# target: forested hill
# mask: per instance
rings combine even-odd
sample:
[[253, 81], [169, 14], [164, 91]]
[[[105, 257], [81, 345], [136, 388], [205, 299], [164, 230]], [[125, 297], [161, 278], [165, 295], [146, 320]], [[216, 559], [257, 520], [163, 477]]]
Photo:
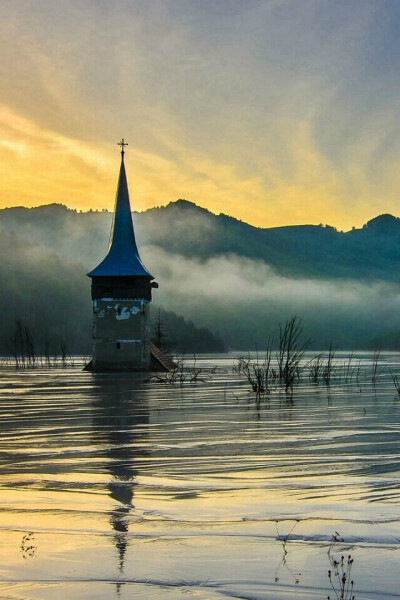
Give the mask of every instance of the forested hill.
[[[59, 355], [62, 344], [66, 344], [67, 352], [88, 354], [91, 350], [92, 316], [90, 289], [90, 281], [86, 276], [90, 263], [98, 262], [105, 256], [108, 236], [104, 228], [108, 229], [109, 215], [102, 213], [104, 223], [97, 218], [95, 213], [78, 214], [60, 205], [51, 205], [30, 210], [23, 208], [7, 209], [0, 212], [5, 220], [0, 226], [0, 354], [11, 354], [13, 347], [12, 339], [18, 321], [28, 328], [34, 339], [36, 352], [43, 352], [45, 345], [49, 343], [51, 353]], [[219, 352], [227, 350], [220, 338], [205, 327], [197, 327], [192, 321], [175, 314], [172, 310], [165, 310], [157, 304], [152, 310], [153, 332], [155, 337], [156, 322], [160, 317], [166, 343], [171, 350], [181, 353]], [[87, 237], [84, 232], [87, 222], [91, 233]], [[79, 218], [84, 222], [85, 226], [79, 223]]]
[[[302, 318], [305, 335], [311, 339], [314, 348], [327, 348], [332, 342], [336, 348], [355, 349], [365, 347], [371, 339], [384, 339], [400, 329], [400, 219], [387, 215], [377, 216], [361, 228], [342, 233], [329, 226], [305, 225], [260, 229], [224, 215], [215, 215], [183, 199], [165, 206], [134, 215], [135, 231], [143, 262], [161, 286], [154, 293], [153, 315], [158, 307], [164, 308], [163, 319], [169, 319], [173, 334], [178, 331], [187, 351], [190, 340], [197, 338], [198, 348], [216, 350], [224, 345], [234, 349], [245, 350], [264, 347], [268, 336], [276, 336], [280, 323], [294, 315]], [[0, 345], [16, 318], [22, 318], [38, 336], [67, 339], [70, 349], [88, 348], [91, 333], [90, 282], [85, 274], [102, 260], [106, 253], [112, 217], [110, 212], [78, 212], [56, 204], [29, 209], [20, 207], [0, 210], [0, 279], [3, 287], [0, 296]], [[187, 324], [179, 319], [176, 315], [183, 315]]]
[[[282, 275], [294, 277], [367, 279], [376, 280], [397, 281], [400, 268], [400, 219], [389, 215], [380, 215], [367, 223], [361, 228], [342, 233], [329, 226], [304, 225], [262, 229], [254, 227], [225, 215], [215, 215], [185, 200], [179, 200], [164, 207], [156, 208], [134, 215], [135, 227], [139, 245], [152, 245], [160, 247], [167, 251], [190, 258], [206, 259], [224, 254], [230, 254], [266, 262]], [[68, 260], [80, 260], [88, 269], [95, 265], [106, 249], [112, 214], [106, 211], [79, 213], [57, 204], [29, 209], [19, 207], [0, 210], [0, 228], [27, 240], [40, 245]]]
[[[69, 353], [88, 354], [91, 350], [92, 316], [90, 293], [90, 281], [85, 275], [86, 270], [82, 263], [69, 261], [41, 246], [24, 240], [14, 234], [2, 233], [0, 237], [0, 280], [1, 284], [0, 303], [0, 354], [11, 354], [13, 347], [12, 337], [18, 320], [32, 332], [37, 353], [43, 352], [46, 343], [50, 345], [50, 351], [54, 354], [60, 353], [61, 344], [65, 343]], [[164, 344], [171, 350], [183, 353], [217, 352], [224, 351], [225, 347], [220, 338], [204, 327], [196, 327], [193, 322], [177, 315], [173, 311], [160, 309], [153, 310], [152, 323], [152, 333], [155, 338], [160, 326], [156, 327], [160, 323], [162, 328]]]
[[152, 243], [163, 246], [166, 250], [189, 256], [195, 256], [206, 259], [216, 255], [231, 253], [253, 259], [263, 260], [284, 276], [336, 277], [398, 280], [398, 272], [400, 265], [400, 219], [387, 214], [378, 216], [367, 223], [360, 229], [354, 229], [348, 232], [341, 232], [328, 225], [303, 225], [261, 229], [222, 214], [217, 216], [183, 199], [162, 208], [153, 209], [135, 217], [142, 226], [144, 243]]

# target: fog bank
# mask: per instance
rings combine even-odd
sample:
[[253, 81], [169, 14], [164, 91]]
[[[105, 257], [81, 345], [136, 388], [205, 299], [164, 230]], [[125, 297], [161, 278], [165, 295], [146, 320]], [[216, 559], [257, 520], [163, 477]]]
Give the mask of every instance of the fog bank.
[[332, 342], [336, 347], [356, 349], [375, 336], [400, 328], [400, 286], [386, 282], [361, 282], [353, 280], [321, 280], [285, 277], [278, 274], [268, 265], [261, 261], [240, 258], [235, 255], [225, 255], [202, 261], [167, 252], [157, 246], [147, 246], [142, 249], [142, 256], [147, 266], [156, 273], [160, 287], [156, 294], [157, 302], [189, 318], [193, 318], [199, 324], [220, 332], [226, 342], [233, 348], [250, 348], [264, 343], [268, 336], [276, 334], [279, 323], [295, 314], [302, 318], [305, 334], [311, 338], [314, 347], [325, 347]]

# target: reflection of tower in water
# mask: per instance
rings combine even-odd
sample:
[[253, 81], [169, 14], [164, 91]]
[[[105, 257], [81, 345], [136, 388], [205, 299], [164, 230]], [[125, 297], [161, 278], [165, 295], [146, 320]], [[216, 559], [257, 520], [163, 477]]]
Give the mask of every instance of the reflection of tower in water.
[[93, 388], [94, 398], [92, 406], [93, 410], [93, 436], [96, 446], [104, 449], [100, 453], [104, 460], [103, 469], [111, 474], [111, 480], [108, 485], [109, 495], [117, 503], [110, 515], [110, 523], [114, 532], [113, 540], [118, 552], [119, 572], [123, 572], [125, 557], [128, 545], [129, 515], [134, 506], [133, 502], [134, 492], [140, 459], [147, 454], [143, 447], [146, 435], [146, 429], [140, 426], [148, 424], [149, 416], [146, 398], [146, 391], [141, 383], [141, 375], [115, 374], [111, 375], [95, 375]]

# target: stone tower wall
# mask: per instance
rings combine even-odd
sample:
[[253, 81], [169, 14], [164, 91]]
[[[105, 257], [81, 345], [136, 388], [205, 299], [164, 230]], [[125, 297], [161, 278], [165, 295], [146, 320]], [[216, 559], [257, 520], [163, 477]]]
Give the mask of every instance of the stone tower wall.
[[100, 371], [148, 370], [150, 363], [150, 337], [149, 300], [141, 298], [94, 298], [93, 303], [93, 369]]

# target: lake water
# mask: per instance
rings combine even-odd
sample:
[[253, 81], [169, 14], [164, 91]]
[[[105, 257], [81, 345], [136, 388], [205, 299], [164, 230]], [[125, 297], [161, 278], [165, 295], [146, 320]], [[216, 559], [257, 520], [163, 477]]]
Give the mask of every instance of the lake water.
[[[336, 599], [327, 575], [334, 558], [351, 555], [354, 561], [351, 571], [356, 599], [392, 600], [400, 597], [400, 400], [387, 369], [382, 372], [375, 387], [370, 381], [371, 356], [360, 356], [361, 372], [349, 382], [337, 381], [332, 386], [312, 385], [305, 380], [296, 385], [291, 399], [277, 387], [258, 407], [239, 374], [232, 374], [233, 356], [202, 357], [196, 362], [203, 368], [219, 367], [199, 384], [179, 386], [144, 382], [144, 375], [94, 375], [75, 368], [19, 371], [3, 367], [0, 372], [0, 598], [10, 600], [86, 599], [209, 600], [241, 598], [249, 600]], [[400, 373], [395, 355], [380, 357]], [[340, 587], [333, 574], [334, 588]]]

